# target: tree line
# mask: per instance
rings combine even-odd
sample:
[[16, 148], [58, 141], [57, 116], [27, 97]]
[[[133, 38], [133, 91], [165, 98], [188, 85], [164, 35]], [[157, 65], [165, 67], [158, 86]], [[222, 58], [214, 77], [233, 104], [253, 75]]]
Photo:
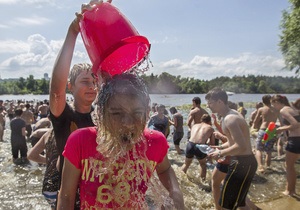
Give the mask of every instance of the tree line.
[[[278, 93], [285, 93], [287, 94], [300, 93], [300, 78], [296, 77], [268, 76], [257, 76], [251, 75], [245, 76], [223, 77], [217, 77], [211, 80], [202, 80], [188, 77], [174, 76], [164, 71], [161, 75], [142, 75], [142, 77], [151, 94], [199, 94], [206, 93], [211, 89], [215, 87], [220, 87], [227, 91], [238, 93], [247, 93], [251, 94], [260, 93], [262, 94], [267, 93], [271, 94]], [[34, 75], [30, 75], [27, 79], [21, 77], [16, 80], [0, 80], [0, 95], [7, 94], [19, 95], [22, 94], [49, 94], [49, 80], [41, 79], [34, 79]]]

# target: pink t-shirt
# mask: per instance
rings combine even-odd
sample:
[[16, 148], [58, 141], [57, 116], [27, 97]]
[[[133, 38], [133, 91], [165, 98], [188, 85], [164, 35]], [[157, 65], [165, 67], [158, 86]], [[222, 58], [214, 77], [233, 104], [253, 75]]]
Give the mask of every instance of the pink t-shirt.
[[[144, 201], [144, 195], [148, 188], [147, 184], [157, 164], [162, 162], [167, 153], [169, 147], [165, 137], [161, 132], [145, 129], [144, 132], [145, 141], [137, 143], [135, 148], [129, 151], [128, 159], [118, 161], [113, 164], [114, 172], [100, 174], [98, 170], [103, 163], [103, 156], [96, 149], [97, 145], [96, 138], [97, 132], [95, 127], [89, 127], [76, 130], [69, 136], [63, 155], [77, 168], [81, 170], [81, 175], [79, 183], [80, 191], [81, 209], [116, 209], [120, 207], [139, 209], [139, 203]], [[123, 168], [124, 164], [130, 164], [125, 171]]]

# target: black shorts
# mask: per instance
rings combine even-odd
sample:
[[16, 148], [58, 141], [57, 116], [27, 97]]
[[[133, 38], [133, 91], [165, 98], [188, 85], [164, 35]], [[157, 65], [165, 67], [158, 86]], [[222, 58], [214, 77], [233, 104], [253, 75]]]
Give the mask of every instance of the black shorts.
[[182, 132], [177, 132], [175, 131], [173, 135], [173, 141], [175, 145], [179, 145], [181, 140], [183, 137], [184, 133]]
[[246, 205], [245, 200], [251, 184], [253, 178], [256, 172], [257, 168], [257, 162], [253, 154], [249, 155], [237, 156], [231, 156], [231, 161], [229, 165], [227, 174], [225, 178], [219, 202], [220, 206], [227, 209], [237, 209], [238, 207], [242, 207]]
[[300, 136], [296, 137], [288, 137], [288, 141], [285, 149], [287, 150], [285, 151], [288, 151], [292, 153], [299, 154], [300, 154]]
[[196, 144], [192, 142], [188, 142], [186, 149], [186, 158], [193, 158], [195, 155], [197, 159], [200, 160], [201, 160], [207, 157], [207, 155], [201, 152], [196, 146], [198, 144]]
[[216, 168], [221, 172], [225, 173], [229, 172], [228, 171], [229, 164], [225, 164], [217, 162]]

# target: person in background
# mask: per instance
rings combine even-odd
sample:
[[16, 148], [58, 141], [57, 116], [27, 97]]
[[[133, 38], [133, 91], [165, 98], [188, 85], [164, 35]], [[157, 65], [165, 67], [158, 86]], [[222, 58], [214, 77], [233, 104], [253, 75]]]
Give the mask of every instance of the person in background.
[[208, 154], [208, 156], [217, 159], [219, 159], [224, 156], [230, 156], [230, 163], [224, 182], [219, 200], [219, 205], [225, 209], [235, 209], [237, 208], [246, 209], [246, 197], [257, 168], [257, 163], [252, 151], [252, 150], [248, 125], [244, 118], [236, 111], [229, 108], [228, 105], [228, 97], [225, 91], [219, 88], [214, 88], [207, 93], [205, 97], [209, 109], [211, 109], [212, 113], [217, 113], [222, 117], [221, 126], [222, 130], [228, 141], [216, 147], [214, 151]]
[[10, 102], [9, 107], [7, 110], [7, 114], [9, 118], [10, 122], [14, 117], [15, 115], [14, 114], [15, 110], [15, 106], [13, 102]]
[[[59, 157], [58, 162], [59, 168], [59, 172], [62, 173], [64, 158], [62, 154], [67, 140], [70, 134], [76, 129], [95, 125], [94, 124], [91, 115], [93, 108], [92, 104], [95, 99], [97, 94], [95, 84], [96, 80], [92, 72], [92, 65], [87, 63], [79, 63], [74, 65], [70, 72], [71, 63], [75, 45], [76, 39], [79, 33], [79, 22], [82, 18], [82, 14], [76, 13], [76, 17], [70, 25], [63, 45], [57, 57], [54, 65], [50, 82], [50, 95], [49, 93], [50, 101], [49, 100], [50, 108], [50, 115], [49, 117], [52, 123]], [[72, 104], [67, 103], [66, 98], [66, 86], [72, 94], [74, 99]], [[80, 209], [80, 205], [77, 199], [75, 209]]]
[[30, 105], [28, 102], [25, 106], [25, 109], [22, 114], [21, 117], [26, 123], [26, 136], [28, 140], [32, 132], [32, 125], [35, 121], [33, 112], [30, 109]]
[[[149, 104], [150, 99], [144, 83], [142, 79], [133, 74], [127, 73], [114, 76], [106, 81], [102, 86], [97, 99], [97, 113], [96, 120], [97, 127], [82, 128], [72, 133], [68, 139], [63, 155], [65, 156], [62, 178], [62, 184], [59, 192], [58, 201], [58, 209], [73, 209], [76, 189], [79, 183], [80, 191], [81, 209], [147, 209], [148, 205], [145, 199], [146, 189], [158, 191], [155, 193], [155, 199], [160, 199], [166, 195], [162, 194], [160, 183], [168, 190], [169, 194], [170, 203], [157, 203], [165, 206], [166, 209], [184, 209], [184, 202], [174, 170], [172, 168], [167, 156], [168, 146], [165, 136], [160, 132], [145, 128], [150, 109]], [[159, 181], [153, 176], [154, 170], [158, 174]]]
[[203, 153], [197, 146], [198, 145], [204, 144], [215, 145], [214, 129], [212, 127], [211, 118], [208, 114], [204, 114], [201, 118], [201, 123], [194, 124], [191, 130], [191, 136], [188, 143], [186, 147], [186, 155], [185, 162], [181, 168], [181, 170], [185, 173], [187, 173], [187, 171], [193, 160], [193, 159], [195, 155], [198, 161], [199, 161], [200, 167], [200, 176], [202, 180], [206, 180], [206, 160], [207, 154]]
[[[249, 124], [250, 128], [250, 132], [251, 140], [253, 140], [254, 141], [257, 137], [258, 133], [258, 129], [254, 129], [253, 127], [253, 123], [259, 108], [263, 107], [263, 103], [261, 102], [257, 102], [256, 104], [256, 108], [250, 115]], [[258, 127], [260, 127], [262, 122], [261, 120], [258, 125]], [[256, 146], [254, 146], [253, 151], [255, 151]]]
[[204, 114], [208, 114], [206, 110], [201, 107], [201, 99], [199, 97], [195, 97], [192, 99], [192, 103], [193, 103], [191, 111], [189, 113], [187, 122], [188, 128], [188, 132], [187, 136], [188, 140], [190, 138], [190, 134], [192, 126], [195, 124], [201, 123], [201, 118]]
[[[22, 113], [23, 113], [22, 109], [19, 109], [19, 108], [15, 110], [15, 115], [16, 117], [12, 119], [10, 123], [11, 133], [11, 146], [12, 150], [13, 162], [17, 164], [21, 163], [22, 164], [28, 163], [27, 155], [26, 134], [26, 123], [21, 117]], [[20, 152], [20, 156], [21, 158], [19, 162], [19, 151]]]
[[[249, 126], [252, 127], [253, 123], [259, 108], [263, 107], [263, 103], [261, 102], [257, 102], [255, 106], [255, 110], [253, 112], [252, 111], [250, 115]], [[261, 125], [257, 126], [260, 127], [260, 126]]]
[[41, 139], [43, 135], [51, 129], [52, 128], [47, 128], [47, 127], [45, 128], [41, 128], [37, 129], [33, 132], [32, 133], [30, 137], [29, 136], [29, 140], [31, 143], [32, 147], [34, 147], [37, 142]]
[[288, 100], [286, 96], [278, 95], [273, 95], [271, 101], [272, 105], [275, 109], [279, 110], [282, 121], [282, 126], [277, 128], [277, 132], [280, 133], [288, 131], [288, 136], [286, 148], [285, 147], [286, 157], [285, 161], [286, 167], [286, 180], [287, 178], [286, 188], [283, 194], [292, 196], [297, 195], [296, 191], [296, 187], [297, 173], [295, 167], [295, 163], [300, 157], [300, 108], [299, 103], [294, 103], [292, 108], [290, 105]]
[[155, 115], [151, 116], [149, 121], [148, 124], [148, 128], [159, 131], [165, 135], [165, 137], [167, 137], [168, 131], [169, 121], [168, 117], [165, 116], [165, 106], [162, 104], [160, 104], [156, 106], [157, 110], [157, 112]]
[[175, 148], [177, 152], [177, 154], [182, 154], [184, 150], [180, 149], [180, 142], [182, 139], [184, 134], [183, 123], [183, 117], [181, 113], [179, 113], [175, 107], [171, 107], [169, 110], [172, 115], [172, 120], [169, 121], [171, 125], [175, 126], [174, 127], [173, 134], [173, 141]]
[[38, 108], [38, 114], [40, 118], [40, 119], [45, 118], [48, 116], [49, 112], [49, 104], [48, 100], [44, 100]]
[[170, 118], [168, 110], [165, 108], [164, 110], [164, 114], [168, 119], [168, 124], [166, 132], [166, 137], [167, 139], [170, 133], [170, 129], [171, 123], [170, 122], [171, 118]]
[[0, 107], [0, 141], [3, 141], [4, 132], [5, 128], [5, 116], [3, 107]]
[[297, 99], [293, 102], [291, 103], [294, 108], [298, 110], [300, 110], [300, 98]]
[[[66, 38], [55, 62], [50, 83], [50, 117], [53, 127], [58, 150], [61, 160], [59, 169], [61, 172], [63, 161], [62, 153], [67, 139], [71, 132], [79, 128], [86, 127], [94, 125], [91, 117], [91, 113], [93, 110], [92, 104], [96, 97], [95, 79], [92, 73], [92, 65], [84, 63], [75, 64], [70, 72], [70, 68], [71, 62], [76, 40], [79, 32], [79, 22], [82, 17], [82, 14], [77, 14], [77, 16], [69, 27]], [[66, 101], [66, 85], [73, 95], [74, 99], [73, 104], [68, 104]]]
[[[258, 109], [256, 116], [253, 122], [253, 129], [258, 130], [258, 133], [256, 141], [256, 150], [255, 154], [258, 164], [258, 171], [260, 172], [264, 172], [266, 166], [267, 170], [270, 167], [271, 163], [271, 155], [276, 139], [275, 137], [269, 140], [268, 142], [264, 143], [262, 142], [264, 134], [266, 133], [266, 130], [270, 122], [276, 122], [278, 118], [279, 114], [278, 110], [277, 110], [272, 106], [271, 105], [271, 96], [269, 95], [265, 95], [262, 97], [262, 101], [264, 105], [264, 106]], [[263, 164], [263, 161], [262, 152], [266, 152], [265, 164]]]
[[152, 103], [151, 110], [149, 115], [150, 117], [156, 114], [157, 113], [156, 109], [157, 110], [156, 106], [159, 104], [156, 103]]
[[37, 121], [33, 126], [33, 131], [37, 130], [41, 128], [50, 128], [52, 125], [51, 120], [50, 122], [49, 115], [47, 118], [43, 118]]
[[241, 114], [242, 114], [243, 117], [246, 118], [247, 111], [244, 107], [244, 106], [243, 102], [238, 102], [238, 107], [237, 111]]
[[[59, 173], [56, 167], [58, 156], [56, 145], [56, 141], [55, 141], [53, 129], [49, 128], [47, 131], [40, 139], [35, 145], [28, 153], [28, 159], [36, 162], [42, 164], [46, 164], [46, 169], [44, 175], [42, 190], [42, 193], [49, 204], [52, 210], [56, 209], [55, 208], [58, 188], [59, 180]], [[45, 149], [45, 154], [44, 152]]]
[[[214, 169], [213, 169], [211, 181], [212, 191], [215, 207], [217, 210], [221, 210], [222, 208], [219, 204], [218, 202], [221, 194], [221, 187], [220, 189], [221, 184], [225, 178], [228, 171], [228, 169], [230, 162], [230, 156], [226, 156], [222, 158], [221, 158], [216, 161], [217, 163]], [[227, 137], [223, 133], [221, 124], [220, 124], [216, 122], [216, 120], [215, 119], [214, 124], [218, 130], [214, 132], [215, 139], [220, 139], [222, 143], [220, 144], [224, 144], [228, 141]], [[246, 204], [250, 209], [261, 210], [261, 209], [254, 204], [247, 196], [246, 199]], [[237, 106], [234, 102], [228, 101], [228, 106], [230, 109], [237, 110]], [[220, 115], [218, 115], [218, 117], [220, 121], [220, 123], [222, 122]], [[216, 116], [213, 113], [212, 116]], [[217, 144], [215, 145], [219, 145], [219, 143]]]

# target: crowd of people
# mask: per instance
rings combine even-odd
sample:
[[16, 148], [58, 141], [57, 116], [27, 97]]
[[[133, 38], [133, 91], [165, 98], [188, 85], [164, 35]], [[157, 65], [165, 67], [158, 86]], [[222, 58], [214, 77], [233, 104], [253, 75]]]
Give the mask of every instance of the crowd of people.
[[[176, 107], [170, 107], [168, 111], [164, 105], [153, 103], [151, 112], [146, 116], [149, 103], [149, 96], [142, 96], [144, 108], [138, 107], [134, 108], [133, 99], [128, 100], [127, 97], [131, 97], [138, 80], [143, 84], [141, 79], [134, 75], [123, 75], [106, 81], [109, 89], [114, 88], [114, 95], [102, 87], [95, 104], [92, 99], [87, 114], [76, 112], [79, 116], [77, 118], [71, 115], [74, 105], [79, 96], [74, 95], [74, 101], [69, 101], [65, 98], [63, 112], [69, 112], [67, 126], [62, 128], [67, 122], [63, 117], [58, 117], [62, 122], [56, 122], [49, 105], [44, 116], [40, 116], [39, 106], [45, 107], [46, 101], [41, 102], [34, 106], [33, 102], [18, 101], [14, 103], [0, 100], [0, 111], [1, 128], [0, 133], [9, 125], [11, 132], [12, 161], [16, 164], [28, 164], [28, 159], [45, 165], [46, 169], [43, 184], [43, 194], [53, 209], [57, 206], [64, 206], [64, 197], [62, 203], [57, 203], [59, 189], [65, 194], [70, 193], [74, 199], [68, 202], [80, 209], [80, 199], [76, 200], [76, 193], [79, 194], [79, 189], [73, 187], [80, 179], [74, 175], [84, 173], [88, 166], [93, 170], [101, 170], [90, 163], [80, 170], [82, 158], [87, 159], [101, 153], [99, 161], [112, 156], [108, 155], [114, 150], [113, 160], [109, 161], [111, 164], [123, 155], [135, 148], [135, 154], [139, 151], [134, 145], [139, 145], [143, 141], [150, 141], [149, 136], [157, 136], [158, 140], [165, 143], [162, 156], [157, 164], [158, 175], [171, 165], [167, 159], [168, 147], [173, 146], [179, 156], [184, 155], [181, 170], [186, 173], [194, 158], [199, 161], [199, 176], [201, 180], [206, 180], [207, 165], [213, 162], [215, 166], [210, 180], [216, 209], [233, 209], [244, 206], [254, 209], [260, 209], [246, 196], [255, 173], [262, 173], [271, 168], [271, 153], [274, 149], [274, 144], [281, 147], [280, 157], [284, 152], [286, 161], [286, 183], [285, 195], [296, 195], [296, 181], [297, 173], [295, 169], [295, 164], [300, 155], [300, 98], [290, 104], [285, 96], [279, 95], [264, 95], [261, 102], [257, 103], [256, 108], [249, 116], [249, 124], [237, 109], [237, 105], [229, 101], [225, 91], [216, 88], [207, 93], [206, 97], [207, 105], [200, 107], [201, 100], [198, 96], [192, 99], [192, 107], [186, 120]], [[79, 158], [75, 164], [73, 155], [78, 149], [66, 145], [68, 137], [72, 133], [74, 143], [85, 142], [78, 148], [83, 148], [86, 140], [76, 139], [82, 136], [90, 136], [95, 151], [87, 156]], [[265, 144], [262, 140], [271, 121], [276, 123], [276, 135], [272, 136]], [[91, 126], [83, 130], [71, 120], [84, 120], [84, 116], [89, 117], [95, 130], [91, 130]], [[66, 134], [66, 127], [70, 128], [69, 133], [63, 144], [61, 139], [56, 138], [54, 126], [65, 130], [57, 132]], [[186, 136], [188, 140], [184, 148], [180, 148], [181, 140], [185, 138], [184, 129], [185, 124], [188, 129]], [[179, 186], [173, 169], [167, 177], [175, 180], [175, 187], [180, 192]], [[206, 152], [200, 149], [199, 145], [208, 145], [213, 149]], [[9, 116], [7, 110], [14, 106], [13, 115]], [[116, 85], [128, 86], [128, 93]], [[93, 116], [94, 106], [97, 107], [98, 116]], [[120, 91], [118, 99], [109, 99]], [[173, 145], [168, 145], [167, 139], [170, 134], [169, 140], [173, 140]], [[30, 142], [32, 148], [28, 151], [26, 142]], [[151, 161], [151, 155], [147, 153], [146, 161]], [[77, 76], [81, 74], [86, 75], [87, 70], [80, 66], [84, 69]], [[130, 110], [123, 105], [130, 102]], [[148, 127], [149, 130], [142, 131], [142, 127]], [[144, 93], [146, 92], [139, 87], [137, 89]], [[136, 89], [134, 95], [140, 96]], [[176, 201], [178, 206], [182, 205], [180, 201]], [[67, 157], [61, 164], [60, 159]], [[57, 144], [62, 144], [60, 149], [58, 149]], [[121, 142], [117, 142], [117, 138], [121, 138]], [[120, 102], [124, 94], [124, 101]], [[116, 128], [118, 121], [120, 128]], [[139, 121], [143, 124], [135, 124]], [[162, 169], [158, 169], [162, 163]], [[128, 166], [121, 168], [126, 170]], [[107, 139], [113, 142], [108, 143]], [[145, 118], [140, 118], [143, 114]], [[87, 150], [91, 150], [90, 145]], [[136, 100], [140, 100], [139, 96]], [[101, 101], [105, 101], [104, 105]]]

